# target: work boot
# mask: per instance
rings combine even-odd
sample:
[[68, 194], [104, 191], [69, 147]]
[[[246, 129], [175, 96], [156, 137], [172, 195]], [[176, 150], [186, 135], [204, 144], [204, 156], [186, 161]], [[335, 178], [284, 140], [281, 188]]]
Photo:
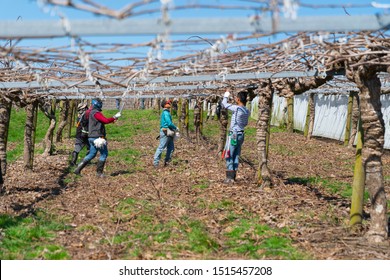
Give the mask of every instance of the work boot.
[[103, 171], [105, 163], [105, 161], [98, 161], [96, 170], [97, 174], [97, 177], [104, 177]]
[[72, 153], [72, 158], [70, 162], [71, 167], [72, 166], [76, 166], [77, 164], [78, 153], [74, 151]]
[[82, 175], [80, 173], [83, 168], [89, 163], [89, 161], [85, 161], [83, 160], [77, 167], [74, 172], [74, 174], [78, 175]]
[[226, 179], [224, 181], [225, 184], [230, 184], [234, 183], [235, 179], [235, 177], [236, 171], [232, 170], [227, 170], [226, 173]]

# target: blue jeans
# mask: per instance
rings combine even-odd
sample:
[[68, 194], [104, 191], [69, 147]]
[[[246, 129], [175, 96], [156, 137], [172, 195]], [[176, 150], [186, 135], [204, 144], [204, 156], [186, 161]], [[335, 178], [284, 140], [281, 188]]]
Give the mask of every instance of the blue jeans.
[[162, 153], [165, 148], [167, 149], [165, 157], [165, 162], [169, 162], [171, 160], [171, 156], [174, 150], [174, 144], [173, 137], [169, 137], [165, 135], [165, 134], [161, 129], [160, 132], [160, 141], [159, 145], [156, 150], [153, 163], [157, 167], [161, 158]]
[[238, 135], [237, 133], [237, 145], [231, 145], [231, 142], [230, 145], [230, 157], [228, 158], [226, 158], [226, 166], [227, 170], [236, 170], [238, 169], [239, 161], [239, 157], [241, 153], [241, 147], [244, 141], [244, 135], [243, 133], [239, 133]]
[[83, 161], [90, 161], [96, 156], [97, 152], [100, 152], [100, 156], [99, 161], [106, 161], [107, 155], [108, 157], [108, 152], [107, 143], [101, 148], [96, 148], [93, 142], [98, 138], [88, 138], [88, 139], [90, 146], [90, 150], [88, 154], [84, 159]]

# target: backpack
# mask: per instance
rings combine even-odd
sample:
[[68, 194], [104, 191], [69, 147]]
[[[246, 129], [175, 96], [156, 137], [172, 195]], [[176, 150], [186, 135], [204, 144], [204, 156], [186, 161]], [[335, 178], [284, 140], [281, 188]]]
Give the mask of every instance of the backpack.
[[82, 130], [81, 131], [81, 137], [86, 138], [88, 138], [88, 133], [89, 119], [86, 114], [86, 112], [84, 112], [80, 117], [78, 122], [77, 125], [78, 129]]

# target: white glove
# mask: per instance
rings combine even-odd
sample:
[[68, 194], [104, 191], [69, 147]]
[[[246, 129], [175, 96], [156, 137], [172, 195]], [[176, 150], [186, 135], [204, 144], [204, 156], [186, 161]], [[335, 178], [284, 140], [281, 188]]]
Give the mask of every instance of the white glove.
[[106, 145], [107, 142], [106, 141], [104, 138], [98, 138], [94, 140], [94, 144], [96, 148], [101, 148], [105, 145]]
[[173, 140], [175, 141], [179, 139], [180, 138], [180, 134], [178, 130], [177, 130], [174, 135]]
[[117, 118], [121, 117], [121, 112], [116, 113], [113, 117], [115, 119], [119, 119]]
[[228, 92], [227, 90], [224, 94], [224, 97], [229, 98], [230, 94], [229, 90]]

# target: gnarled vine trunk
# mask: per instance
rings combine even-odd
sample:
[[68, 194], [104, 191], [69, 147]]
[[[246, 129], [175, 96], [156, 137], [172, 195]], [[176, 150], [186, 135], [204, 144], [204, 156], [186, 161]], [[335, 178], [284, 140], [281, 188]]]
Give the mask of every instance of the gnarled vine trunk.
[[35, 143], [35, 138], [36, 118], [38, 105], [38, 101], [33, 101], [27, 105], [25, 109], [26, 111], [26, 123], [24, 137], [24, 169], [27, 170], [33, 170], [34, 149]]
[[258, 157], [259, 155], [258, 186], [269, 186], [271, 183], [271, 173], [268, 167], [268, 154], [267, 139], [270, 132], [269, 129], [269, 123], [271, 116], [272, 102], [273, 90], [270, 85], [259, 91], [259, 100], [258, 109], [259, 107], [258, 116], [258, 120], [256, 126], [257, 130], [256, 135], [257, 139]]
[[67, 123], [67, 119], [69, 112], [69, 101], [67, 100], [62, 102], [61, 107], [60, 123], [57, 130], [56, 137], [56, 142], [61, 142], [62, 140], [62, 133]]
[[180, 117], [181, 126], [183, 129], [183, 136], [185, 131], [186, 138], [189, 139], [189, 100], [185, 99], [182, 99]]
[[55, 113], [56, 109], [56, 100], [53, 100], [51, 106], [48, 108], [43, 110], [45, 114], [49, 119], [50, 120], [50, 124], [44, 138], [44, 149], [43, 156], [48, 156], [53, 154], [54, 147], [53, 140], [54, 132], [56, 125], [57, 122]]
[[288, 96], [287, 99], [287, 131], [291, 133], [295, 132], [294, 131], [294, 97], [292, 96]]
[[202, 123], [202, 106], [201, 102], [197, 102], [193, 112], [194, 124], [195, 127], [196, 143], [199, 144], [202, 138], [202, 133], [201, 129]]
[[222, 106], [221, 105], [220, 112], [220, 116], [219, 120], [220, 126], [220, 132], [219, 136], [218, 147], [217, 152], [218, 150], [218, 155], [222, 155], [222, 153], [224, 149], [227, 136], [228, 118], [228, 110]]
[[13, 102], [2, 99], [0, 99], [0, 165], [1, 173], [2, 177], [5, 177], [7, 169], [7, 155], [6, 157], [7, 145], [8, 133], [11, 111], [12, 103]]
[[354, 73], [354, 80], [360, 90], [360, 100], [361, 118], [364, 135], [364, 143], [362, 153], [363, 165], [366, 173], [365, 184], [370, 195], [371, 207], [370, 212], [371, 220], [370, 229], [367, 233], [368, 240], [372, 242], [383, 242], [388, 236], [387, 202], [384, 187], [382, 162], [381, 158], [383, 154], [384, 138], [384, 123], [381, 110], [380, 93], [380, 81], [375, 71], [370, 71], [363, 68]]

